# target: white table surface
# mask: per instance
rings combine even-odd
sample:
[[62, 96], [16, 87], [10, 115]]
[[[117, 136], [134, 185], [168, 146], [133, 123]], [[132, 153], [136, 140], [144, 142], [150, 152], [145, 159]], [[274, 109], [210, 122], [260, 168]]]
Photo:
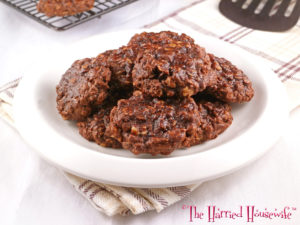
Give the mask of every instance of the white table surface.
[[[267, 154], [251, 165], [232, 174], [203, 184], [187, 198], [159, 213], [152, 212], [137, 216], [122, 217], [118, 216], [111, 218], [98, 212], [81, 196], [75, 191], [58, 170], [39, 158], [36, 154], [27, 147], [14, 129], [0, 119], [0, 225], [48, 225], [56, 224], [65, 225], [128, 224], [258, 224], [300, 224], [300, 141], [299, 137], [300, 129], [300, 107], [291, 112], [289, 124], [282, 137], [278, 142]], [[101, 20], [94, 20], [65, 32], [56, 32], [42, 26], [0, 3], [0, 86], [6, 82], [23, 75], [31, 75], [25, 73], [26, 67], [34, 65], [34, 59], [49, 49], [65, 45], [92, 35], [114, 30], [137, 28], [166, 15], [180, 7], [190, 4], [193, 0], [161, 0], [160, 4], [153, 6], [155, 10], [145, 13], [138, 18], [124, 19], [132, 15], [132, 10], [139, 10], [145, 6], [139, 3], [129, 10], [125, 9], [120, 10], [113, 15], [104, 16]], [[207, 205], [215, 205], [221, 209], [235, 211], [241, 206], [253, 205], [262, 211], [266, 208], [273, 211], [276, 207], [279, 211], [287, 206], [296, 207], [296, 211], [292, 211], [291, 220], [277, 219], [255, 219], [255, 223], [246, 223], [246, 218], [238, 219], [221, 219], [214, 223], [208, 223], [206, 217], [202, 220], [189, 222], [189, 211], [181, 209], [183, 204], [197, 206], [197, 210], [207, 212]], [[121, 15], [117, 22], [113, 19]], [[276, 121], [274, 121], [274, 129], [276, 129]]]

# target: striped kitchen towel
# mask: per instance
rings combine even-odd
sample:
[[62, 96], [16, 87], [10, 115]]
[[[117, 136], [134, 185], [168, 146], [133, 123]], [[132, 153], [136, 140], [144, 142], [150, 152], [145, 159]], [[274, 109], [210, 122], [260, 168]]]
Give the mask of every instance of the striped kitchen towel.
[[[290, 106], [291, 109], [300, 105], [300, 24], [297, 24], [294, 28], [287, 32], [277, 33], [258, 31], [240, 26], [228, 20], [221, 15], [217, 9], [219, 1], [215, 0], [200, 0], [152, 24], [146, 26], [146, 28], [156, 28], [162, 30], [167, 30], [169, 29], [187, 32], [190, 30], [205, 34], [237, 46], [255, 55], [265, 62], [275, 73], [279, 79], [285, 84], [291, 101]], [[130, 214], [139, 214], [151, 210], [160, 211], [185, 197], [201, 184], [196, 184], [187, 186], [149, 189], [143, 188], [129, 188], [110, 185], [95, 182], [63, 172], [67, 179], [79, 193], [83, 195], [96, 209], [110, 216], [117, 214], [125, 215]], [[12, 99], [19, 80], [16, 80], [0, 88], [0, 116], [10, 123], [13, 127], [14, 124], [12, 116]]]

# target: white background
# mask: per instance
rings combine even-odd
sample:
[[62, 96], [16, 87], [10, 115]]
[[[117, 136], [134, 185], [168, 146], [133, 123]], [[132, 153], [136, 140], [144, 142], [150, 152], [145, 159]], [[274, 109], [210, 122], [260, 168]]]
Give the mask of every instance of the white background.
[[[0, 225], [47, 225], [57, 224], [65, 225], [69, 224], [76, 225], [83, 224], [87, 225], [110, 224], [246, 224], [246, 218], [233, 220], [223, 219], [215, 223], [207, 223], [207, 215], [202, 220], [189, 222], [189, 212], [182, 209], [182, 205], [196, 205], [198, 210], [207, 213], [207, 205], [214, 205], [225, 210], [237, 210], [239, 206], [254, 205], [259, 209], [280, 210], [286, 206], [297, 207], [293, 212], [291, 221], [276, 219], [256, 219], [254, 224], [300, 224], [300, 138], [300, 109], [299, 107], [290, 114], [289, 127], [284, 131], [284, 135], [279, 141], [265, 156], [246, 168], [225, 177], [205, 183], [184, 200], [168, 208], [160, 213], [152, 212], [137, 216], [122, 217], [118, 216], [111, 218], [98, 212], [72, 188], [56, 168], [52, 167], [42, 160], [26, 146], [15, 130], [0, 119]], [[83, 39], [92, 35], [115, 30], [138, 28], [162, 17], [185, 5], [190, 4], [193, 0], [161, 0], [160, 4], [154, 1], [144, 0], [138, 3], [117, 11], [100, 19], [96, 19], [65, 32], [55, 32], [29, 19], [12, 9], [0, 3], [0, 86], [6, 82], [18, 77], [26, 75], [26, 68], [34, 65], [36, 59], [43, 56], [50, 49], [57, 49], [61, 46]], [[274, 121], [274, 129], [276, 129], [276, 121]], [[144, 11], [150, 7], [151, 11]]]

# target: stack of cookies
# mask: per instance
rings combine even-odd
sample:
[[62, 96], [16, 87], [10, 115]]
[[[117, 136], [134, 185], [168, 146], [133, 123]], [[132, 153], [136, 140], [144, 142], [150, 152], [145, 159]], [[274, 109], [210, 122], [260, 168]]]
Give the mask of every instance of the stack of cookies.
[[190, 147], [215, 138], [230, 126], [233, 120], [229, 103], [240, 103], [250, 101], [254, 94], [251, 82], [243, 72], [227, 60], [207, 53], [204, 48], [196, 44], [192, 38], [184, 34], [179, 34], [168, 31], [163, 31], [158, 33], [143, 33], [134, 35], [127, 45], [114, 50], [109, 50], [95, 57], [75, 61], [62, 77], [57, 87], [57, 108], [63, 119], [76, 121], [81, 135], [88, 140], [105, 147], [128, 149], [135, 154], [148, 153], [153, 155], [160, 154], [167, 155], [176, 149]]

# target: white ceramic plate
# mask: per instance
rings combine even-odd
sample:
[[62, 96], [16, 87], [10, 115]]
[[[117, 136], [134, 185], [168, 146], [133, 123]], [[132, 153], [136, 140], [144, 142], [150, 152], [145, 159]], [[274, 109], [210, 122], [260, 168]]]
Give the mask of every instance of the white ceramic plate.
[[16, 126], [26, 142], [34, 148], [42, 157], [69, 172], [94, 180], [117, 185], [143, 187], [158, 187], [184, 185], [215, 178], [232, 172], [246, 165], [259, 157], [274, 144], [280, 136], [288, 117], [286, 93], [280, 81], [276, 79], [271, 70], [267, 69], [259, 59], [253, 58], [243, 51], [210, 37], [201, 36], [197, 33], [190, 32], [186, 33], [194, 38], [197, 43], [205, 47], [207, 51], [226, 58], [230, 60], [244, 71], [252, 80], [255, 91], [255, 95], [251, 102], [243, 104], [233, 104], [233, 124], [222, 134], [217, 139], [183, 150], [176, 150], [169, 156], [160, 156], [154, 157], [146, 155], [135, 156], [127, 150], [104, 148], [86, 140], [80, 136], [74, 123], [62, 120], [56, 109], [56, 95], [55, 88], [63, 74], [76, 59], [95, 56], [104, 50], [116, 48], [127, 43], [131, 36], [141, 31], [134, 30], [100, 35], [84, 40], [67, 48], [55, 49], [54, 53], [46, 53], [38, 57], [36, 65], [21, 82], [16, 94], [14, 103]]

